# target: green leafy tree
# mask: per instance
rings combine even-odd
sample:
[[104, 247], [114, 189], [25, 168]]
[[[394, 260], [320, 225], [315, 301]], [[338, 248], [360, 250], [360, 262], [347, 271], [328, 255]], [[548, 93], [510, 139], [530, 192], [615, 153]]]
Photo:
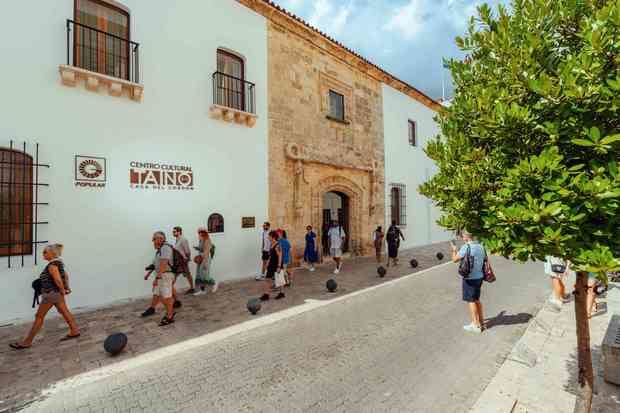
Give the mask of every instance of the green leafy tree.
[[452, 105], [437, 115], [442, 134], [427, 145], [426, 152], [437, 164], [439, 172], [419, 188], [420, 192], [433, 199], [443, 211], [439, 224], [449, 229], [467, 228], [481, 239], [492, 252], [521, 261], [543, 260], [548, 254], [570, 260], [577, 272], [575, 309], [576, 313], [580, 388], [575, 411], [590, 411], [593, 381], [586, 302], [588, 272], [596, 273], [602, 281], [606, 281], [606, 272], [620, 270], [620, 6], [620, 0], [513, 0], [510, 8], [499, 7], [496, 14], [486, 5], [479, 7], [477, 17], [471, 19], [466, 37], [456, 39], [457, 44], [469, 57], [462, 62], [453, 60], [448, 63], [455, 83], [455, 94]]

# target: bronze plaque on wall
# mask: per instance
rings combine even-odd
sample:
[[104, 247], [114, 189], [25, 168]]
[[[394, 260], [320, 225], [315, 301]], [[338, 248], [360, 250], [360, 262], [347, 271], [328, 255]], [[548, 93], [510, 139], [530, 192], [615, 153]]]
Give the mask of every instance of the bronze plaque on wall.
[[242, 228], [255, 228], [255, 217], [242, 217]]

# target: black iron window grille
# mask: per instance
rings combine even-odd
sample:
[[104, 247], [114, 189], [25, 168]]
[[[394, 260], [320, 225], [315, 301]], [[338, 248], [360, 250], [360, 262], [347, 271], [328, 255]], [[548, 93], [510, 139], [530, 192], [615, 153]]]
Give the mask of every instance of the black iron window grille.
[[222, 215], [217, 213], [215, 213], [210, 215], [208, 219], [207, 228], [209, 233], [223, 233], [224, 231], [224, 219]]
[[0, 147], [0, 257], [6, 257], [9, 268], [20, 263], [23, 268], [26, 256], [33, 255], [36, 266], [38, 257], [37, 246], [48, 242], [38, 240], [38, 226], [48, 224], [44, 221], [39, 221], [39, 206], [45, 206], [49, 203], [40, 202], [39, 195], [39, 188], [49, 184], [39, 182], [39, 168], [49, 168], [49, 165], [40, 163], [39, 158], [39, 145], [35, 144], [33, 148], [29, 148], [25, 142], [19, 145], [11, 139], [8, 147]]
[[139, 67], [139, 44], [111, 33], [71, 20], [67, 20], [67, 64], [83, 69], [136, 83], [140, 82]]
[[396, 221], [396, 225], [401, 226], [407, 226], [406, 217], [406, 186], [402, 184], [390, 184], [390, 202], [391, 220]]
[[212, 74], [213, 84], [213, 103], [219, 105], [245, 112], [255, 114], [255, 84], [233, 76], [218, 71]]

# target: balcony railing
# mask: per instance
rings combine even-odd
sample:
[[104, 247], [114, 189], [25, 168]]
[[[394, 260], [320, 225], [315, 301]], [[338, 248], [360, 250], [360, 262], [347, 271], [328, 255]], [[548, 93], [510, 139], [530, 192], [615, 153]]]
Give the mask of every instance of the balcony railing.
[[222, 106], [249, 113], [255, 114], [255, 84], [233, 76], [220, 72], [215, 72], [212, 77], [213, 81], [213, 104]]
[[115, 35], [71, 20], [67, 20], [67, 65], [79, 68], [136, 83], [140, 83], [139, 64], [139, 44]]

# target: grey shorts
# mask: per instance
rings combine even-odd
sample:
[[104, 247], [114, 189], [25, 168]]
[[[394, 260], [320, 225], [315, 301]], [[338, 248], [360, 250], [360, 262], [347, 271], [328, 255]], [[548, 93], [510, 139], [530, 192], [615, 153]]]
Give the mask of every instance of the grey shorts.
[[61, 303], [63, 299], [62, 294], [61, 296], [60, 292], [55, 291], [51, 291], [53, 292], [46, 293], [42, 293], [41, 295], [41, 299], [40, 304], [51, 304], [55, 305]]
[[330, 255], [335, 258], [341, 258], [342, 256], [342, 249], [340, 248], [331, 248], [330, 251], [331, 254]]

